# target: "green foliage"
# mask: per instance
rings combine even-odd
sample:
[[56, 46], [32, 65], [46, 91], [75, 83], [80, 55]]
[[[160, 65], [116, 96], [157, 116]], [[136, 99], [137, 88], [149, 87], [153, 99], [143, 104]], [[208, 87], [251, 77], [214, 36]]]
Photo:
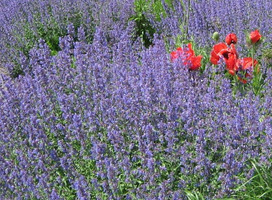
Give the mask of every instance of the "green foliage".
[[191, 8], [192, 10], [191, 5], [191, 0], [188, 1], [188, 7], [186, 7], [183, 1], [184, 0], [180, 0], [181, 5], [183, 8], [183, 13], [184, 11], [183, 16], [184, 16], [182, 22], [180, 22], [180, 27], [182, 34], [182, 36], [183, 40], [188, 38], [189, 37], [188, 33], [189, 19], [189, 15]]
[[203, 73], [206, 67], [206, 66], [210, 66], [210, 57], [209, 52], [211, 51], [209, 47], [205, 47], [197, 46], [197, 44], [192, 36], [189, 38], [183, 38], [185, 37], [181, 34], [178, 34], [175, 38], [175, 48], [180, 47], [184, 47], [188, 44], [191, 43], [196, 56], [201, 55], [202, 55], [201, 64], [200, 72]]
[[[23, 35], [17, 34], [16, 38], [21, 45], [16, 48], [27, 56], [40, 38], [44, 39], [49, 47], [52, 55], [56, 55], [60, 49], [59, 44], [59, 38], [67, 34], [67, 30], [59, 25], [52, 14], [46, 26], [40, 22], [40, 16], [37, 14], [33, 24], [26, 22], [23, 26]], [[244, 179], [244, 183], [236, 188], [233, 198], [226, 198], [220, 200], [232, 200], [236, 199], [255, 200], [262, 200], [271, 199], [272, 193], [272, 168], [265, 166], [258, 166], [257, 160], [251, 163], [255, 170], [254, 176], [249, 180]], [[154, 15], [156, 20], [160, 20], [167, 15], [160, 0], [135, 0], [135, 15], [129, 20], [134, 20], [136, 24], [135, 36], [141, 38], [146, 48], [153, 44], [153, 38], [156, 31], [147, 18], [147, 13]], [[164, 153], [158, 153], [153, 157], [161, 164], [155, 165], [155, 171], [161, 173], [160, 179], [156, 179], [156, 184], [161, 183], [173, 175], [174, 179], [170, 187], [173, 191], [178, 190], [178, 182], [185, 179], [180, 169], [182, 167], [179, 162], [175, 162], [171, 160], [171, 156]], [[184, 15], [188, 17], [180, 24], [181, 34], [175, 37], [176, 47], [184, 46], [191, 42], [196, 55], [203, 55], [202, 62], [201, 73], [205, 70], [206, 66], [210, 66], [209, 53], [212, 50], [208, 47], [198, 47], [193, 37], [189, 38], [188, 33], [189, 8], [183, 10], [188, 10]], [[96, 175], [97, 170], [95, 161], [87, 158], [92, 147], [91, 141], [86, 141], [82, 155], [76, 154], [72, 157], [73, 167], [77, 172], [87, 178], [89, 184]], [[226, 76], [232, 79], [233, 87], [233, 94], [239, 92], [243, 94], [248, 90], [252, 89], [256, 95], [261, 94], [263, 86], [265, 82], [266, 75], [254, 68], [253, 78], [249, 84], [244, 84], [239, 81], [236, 76], [231, 76], [227, 71]], [[51, 182], [55, 183], [57, 178], [60, 178], [61, 182], [56, 184], [57, 193], [66, 199], [76, 199], [76, 193], [69, 181], [67, 172], [62, 168], [58, 166], [51, 174]], [[57, 132], [49, 128], [44, 131], [51, 143], [49, 148], [57, 152], [58, 157], [65, 156], [58, 144], [58, 140], [69, 144], [76, 152], [80, 152], [82, 148], [82, 144], [76, 140], [65, 140], [65, 136], [61, 132]], [[209, 192], [205, 184], [199, 184], [200, 176], [196, 174], [192, 174], [189, 178], [185, 194], [189, 200], [205, 200], [204, 196], [209, 195]], [[125, 196], [130, 191], [144, 184], [144, 180], [135, 176], [127, 177], [121, 169], [119, 175], [117, 173], [119, 193]], [[107, 145], [106, 153], [109, 157], [115, 156], [116, 153], [113, 146], [107, 136], [107, 130], [101, 126], [97, 132], [89, 132], [87, 137], [102, 135], [98, 139]], [[186, 150], [191, 153], [193, 159], [196, 154], [195, 146], [196, 144], [196, 138], [189, 138], [184, 131], [180, 121], [180, 126], [177, 131], [181, 134], [179, 140], [181, 145], [185, 142], [192, 142], [192, 147]], [[208, 180], [214, 188], [221, 186], [217, 180], [221, 168], [212, 169], [213, 176]], [[81, 25], [81, 20], [82, 16], [79, 11], [74, 17], [66, 20], [74, 25], [76, 31]], [[224, 154], [226, 149], [222, 148], [222, 153], [209, 153], [209, 159], [213, 162], [217, 162]], [[61, 108], [55, 107], [56, 122], [65, 125], [66, 123], [62, 116]], [[98, 196], [104, 199], [108, 198], [102, 190], [98, 190], [91, 186], [93, 190], [91, 197], [94, 199]], [[263, 58], [270, 66], [272, 58], [272, 50], [268, 49], [263, 52]], [[18, 63], [11, 74], [14, 78], [24, 73]], [[136, 170], [142, 166], [142, 160], [134, 161], [131, 169]], [[126, 143], [131, 140], [126, 131], [126, 125], [121, 128]], [[137, 145], [133, 148], [133, 156], [142, 154]], [[173, 9], [172, 4], [172, 0], [166, 0], [167, 5]], [[75, 59], [73, 56], [71, 67], [76, 68]], [[127, 184], [126, 178], [133, 180], [135, 184]], [[102, 183], [104, 180], [98, 178], [98, 182]], [[162, 171], [161, 166], [167, 169]], [[67, 94], [73, 91], [67, 90]], [[12, 159], [16, 162], [16, 156]], [[164, 144], [166, 149], [168, 144]], [[125, 124], [121, 121], [120, 124]]]
[[55, 51], [59, 51], [60, 49], [58, 45], [59, 39], [59, 37], [64, 36], [66, 31], [60, 27], [60, 26], [56, 21], [52, 15], [45, 24], [42, 23], [40, 14], [36, 14], [34, 18], [33, 22], [24, 21], [23, 26], [23, 31], [15, 34], [16, 39], [20, 45], [21, 46], [14, 47], [16, 48], [26, 56], [27, 56], [28, 58], [30, 49], [32, 49], [37, 43], [40, 38], [45, 40], [45, 41], [54, 55]]
[[[18, 32], [14, 32], [14, 36], [17, 42], [18, 46], [9, 46], [9, 48], [14, 49], [18, 52], [23, 53], [29, 59], [29, 51], [37, 44], [39, 39], [43, 39], [46, 43], [51, 51], [51, 55], [56, 55], [61, 50], [59, 46], [59, 38], [67, 35], [67, 26], [71, 24], [74, 26], [75, 32], [74, 40], [77, 41], [77, 32], [79, 27], [82, 26], [89, 30], [87, 40], [88, 43], [92, 42], [93, 36], [95, 29], [95, 25], [91, 23], [88, 27], [82, 22], [83, 14], [79, 11], [71, 14], [70, 17], [64, 17], [63, 23], [61, 24], [57, 21], [56, 16], [53, 15], [52, 8], [48, 5], [48, 18], [46, 18], [46, 21], [42, 20], [42, 17], [40, 13], [35, 13], [32, 21], [28, 21], [23, 19], [22, 18], [23, 22], [19, 22], [18, 26], [23, 28]], [[24, 74], [23, 70], [18, 63], [14, 63], [15, 66], [12, 72], [12, 77], [15, 78], [19, 76]]]
[[12, 70], [10, 75], [11, 75], [12, 78], [16, 78], [20, 75], [24, 75], [24, 72], [22, 68], [19, 64], [15, 63], [14, 66], [13, 70]]
[[205, 199], [202, 194], [196, 191], [191, 191], [193, 192], [189, 191], [185, 191], [186, 195], [188, 199], [189, 200], [205, 200]]
[[[154, 14], [156, 18], [157, 21], [160, 21], [161, 19], [161, 17], [166, 17], [166, 13], [162, 4], [162, 0], [153, 0], [151, 4], [151, 10], [152, 14]], [[172, 0], [165, 0], [166, 5], [172, 9], [174, 9], [172, 4]]]
[[260, 66], [259, 64], [255, 69], [254, 67], [253, 76], [253, 77], [251, 85], [253, 91], [255, 95], [262, 95], [263, 86], [265, 85], [265, 78], [263, 76], [263, 72], [262, 72], [259, 70]]
[[155, 30], [150, 23], [145, 15], [145, 12], [147, 12], [149, 8], [147, 1], [143, 0], [138, 0], [134, 2], [135, 8], [135, 15], [129, 19], [135, 21], [136, 26], [135, 29], [135, 38], [140, 37], [145, 47], [149, 47], [152, 43], [153, 38], [155, 33]]
[[264, 49], [262, 52], [262, 58], [269, 64], [271, 64], [272, 56], [272, 49], [271, 48], [267, 48], [268, 49]]
[[251, 179], [247, 180], [246, 178], [243, 178], [243, 184], [238, 187], [237, 188], [235, 193], [232, 197], [237, 198], [243, 200], [270, 200], [272, 196], [272, 167], [264, 166], [265, 165], [260, 166], [257, 160], [253, 160], [250, 165], [254, 167], [254, 175]]
[[[155, 29], [150, 22], [147, 17], [147, 14], [151, 14], [151, 15], [155, 16], [155, 20], [160, 21], [162, 17], [166, 17], [166, 13], [163, 7], [162, 2], [161, 0], [136, 0], [134, 3], [135, 15], [129, 19], [135, 21], [136, 25], [135, 36], [136, 38], [139, 37], [141, 38], [144, 45], [144, 46], [148, 48], [152, 43], [153, 38], [156, 31]], [[172, 0], [165, 0], [166, 4], [171, 8], [173, 8], [172, 4]]]
[[[232, 195], [228, 198], [224, 198], [216, 199], [217, 200], [238, 200], [236, 199], [243, 200], [270, 200], [272, 196], [272, 169], [271, 165], [270, 167], [263, 165], [259, 165], [257, 160], [253, 160], [249, 165], [249, 168], [253, 166], [254, 170], [254, 174], [252, 178], [248, 180], [244, 177], [239, 176], [239, 179], [242, 180], [242, 184], [237, 186]], [[190, 200], [205, 200], [204, 196], [205, 194], [201, 192], [195, 188], [196, 189], [187, 190], [185, 191], [187, 199]]]
[[[69, 177], [66, 171], [60, 166], [56, 168], [51, 172], [50, 181], [55, 185], [56, 191], [57, 189], [58, 194], [66, 199], [71, 200], [75, 198], [76, 197], [76, 193], [71, 184], [68, 177]], [[52, 131], [49, 125], [45, 132], [50, 142], [48, 148], [54, 150], [57, 154], [58, 157], [63, 157], [64, 153], [60, 148], [58, 144], [59, 141], [68, 142], [70, 141], [63, 141], [65, 140], [65, 136], [59, 131], [53, 130]], [[65, 125], [66, 123], [64, 119], [62, 119], [62, 112], [58, 106], [56, 106], [55, 113], [56, 118], [56, 122], [60, 124]], [[57, 163], [52, 163], [52, 165], [53, 165]], [[57, 181], [58, 178], [61, 181]]]

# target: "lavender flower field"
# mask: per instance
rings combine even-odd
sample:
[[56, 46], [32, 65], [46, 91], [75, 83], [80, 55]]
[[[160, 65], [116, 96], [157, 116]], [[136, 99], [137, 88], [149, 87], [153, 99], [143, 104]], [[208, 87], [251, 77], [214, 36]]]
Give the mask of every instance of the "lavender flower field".
[[[272, 200], [272, 4], [270, 0], [64, 0], [0, 0], [0, 200], [76, 200], [249, 200]], [[219, 52], [216, 48], [218, 43], [226, 48]], [[213, 55], [213, 51], [216, 64], [211, 61]]]

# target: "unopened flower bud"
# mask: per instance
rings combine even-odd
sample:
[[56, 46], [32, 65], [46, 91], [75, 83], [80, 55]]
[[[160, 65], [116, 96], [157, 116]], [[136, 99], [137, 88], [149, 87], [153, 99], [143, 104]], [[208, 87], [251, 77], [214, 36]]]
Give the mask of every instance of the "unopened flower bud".
[[218, 41], [220, 36], [218, 32], [214, 32], [212, 37], [214, 41], [215, 39], [216, 43]]

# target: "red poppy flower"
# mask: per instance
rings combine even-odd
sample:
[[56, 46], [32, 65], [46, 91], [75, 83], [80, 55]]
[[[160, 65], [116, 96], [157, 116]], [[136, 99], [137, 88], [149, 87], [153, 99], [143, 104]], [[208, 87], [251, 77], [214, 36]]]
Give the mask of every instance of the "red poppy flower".
[[[220, 59], [221, 58], [223, 58], [226, 64], [228, 70], [233, 70], [235, 66], [236, 61], [238, 57], [237, 51], [236, 50], [234, 44], [231, 44], [231, 46], [229, 49], [225, 43], [220, 43], [215, 45], [214, 45], [213, 49], [211, 53], [211, 57], [210, 60], [212, 63], [216, 65]], [[229, 73], [233, 74], [232, 72]]]
[[236, 34], [232, 33], [231, 33], [227, 35], [225, 39], [225, 41], [228, 45], [232, 44], [236, 44], [237, 42], [237, 38]]
[[222, 52], [228, 49], [227, 45], [224, 43], [219, 43], [215, 45], [214, 46], [212, 50], [210, 58], [210, 62], [215, 65], [217, 65], [219, 60], [220, 60], [220, 54], [221, 56], [220, 52]]
[[214, 64], [216, 65], [220, 59], [221, 58], [223, 58], [224, 61], [227, 69], [231, 75], [235, 75], [237, 69], [236, 68], [236, 62], [238, 58], [238, 56], [237, 52], [233, 43], [229, 44], [231, 45], [229, 49], [225, 43], [220, 43], [215, 45], [214, 45], [211, 55], [210, 61]]
[[262, 38], [261, 34], [260, 34], [258, 29], [256, 30], [251, 32], [250, 35], [250, 40], [252, 44], [254, 44], [258, 42], [259, 40], [260, 42], [261, 36]]
[[182, 48], [180, 47], [179, 46], [176, 50], [176, 51], [171, 52], [171, 53], [170, 55], [171, 59], [172, 62], [180, 56], [183, 52]]
[[248, 70], [254, 67], [258, 64], [258, 61], [254, 59], [254, 61], [252, 61], [252, 57], [245, 57], [247, 58], [238, 59], [237, 62], [237, 68], [240, 69], [244, 70]]
[[178, 58], [181, 57], [184, 65], [189, 66], [189, 69], [192, 70], [198, 70], [201, 66], [201, 61], [202, 57], [201, 55], [197, 56], [195, 56], [195, 53], [192, 48], [192, 44], [190, 43], [189, 43], [187, 48], [182, 49], [181, 47], [178, 47], [176, 51], [171, 52], [171, 60], [172, 62]]
[[190, 55], [194, 56], [195, 54], [192, 48], [192, 44], [190, 42], [188, 45], [188, 48], [186, 52], [189, 56]]
[[231, 44], [231, 46], [228, 50], [228, 52], [227, 57], [224, 57], [224, 58], [226, 65], [227, 69], [231, 75], [235, 75], [235, 74], [237, 70], [236, 64], [238, 57], [237, 51], [236, 50], [234, 44]]
[[[254, 67], [256, 67], [258, 63], [258, 61], [254, 59], [254, 62], [251, 57], [247, 57], [247, 58], [238, 59], [236, 63], [237, 72], [238, 78], [241, 82], [246, 83], [247, 83], [247, 78], [252, 78], [253, 73], [254, 69]], [[238, 72], [242, 72], [242, 76], [241, 73]], [[258, 71], [260, 70], [258, 69], [257, 69]]]
[[201, 63], [202, 55], [198, 55], [200, 56], [191, 56], [190, 61], [191, 61], [191, 65], [189, 69], [192, 70], [197, 70], [201, 67]]
[[232, 53], [229, 53], [228, 55], [228, 59], [225, 60], [226, 66], [226, 67], [228, 71], [231, 75], [235, 75], [235, 74], [237, 70], [236, 66], [237, 58], [236, 54]]

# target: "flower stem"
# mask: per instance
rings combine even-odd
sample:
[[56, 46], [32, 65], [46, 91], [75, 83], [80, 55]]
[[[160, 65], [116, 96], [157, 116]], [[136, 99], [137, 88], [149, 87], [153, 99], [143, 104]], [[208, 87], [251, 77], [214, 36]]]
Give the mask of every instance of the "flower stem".
[[189, 14], [191, 6], [191, 0], [189, 0], [188, 3], [187, 15], [186, 18], [187, 16], [186, 21], [186, 29], [185, 34], [186, 32], [186, 36], [188, 39], [188, 35], [189, 23]]
[[253, 45], [251, 51], [252, 63], [253, 71], [254, 69], [254, 59], [255, 49], [255, 45]]

